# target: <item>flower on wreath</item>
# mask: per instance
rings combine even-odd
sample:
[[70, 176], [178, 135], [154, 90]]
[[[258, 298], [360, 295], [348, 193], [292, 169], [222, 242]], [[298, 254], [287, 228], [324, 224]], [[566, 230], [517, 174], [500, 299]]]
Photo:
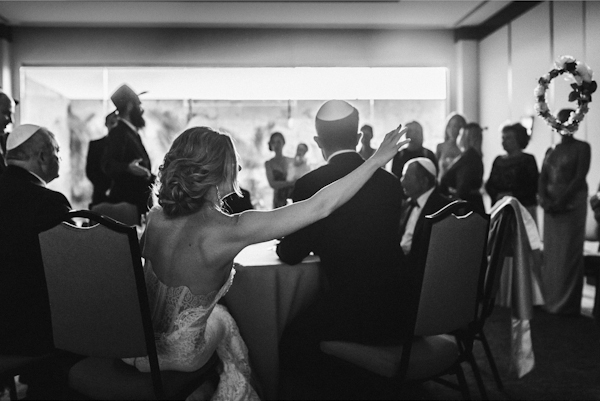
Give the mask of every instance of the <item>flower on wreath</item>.
[[[533, 92], [536, 99], [536, 103], [534, 107], [539, 116], [543, 118], [551, 127], [563, 135], [571, 135], [576, 132], [585, 115], [589, 110], [588, 105], [592, 100], [591, 96], [597, 89], [597, 82], [592, 80], [593, 71], [587, 64], [578, 61], [571, 56], [565, 55], [559, 57], [556, 61], [553, 69], [543, 76], [538, 79], [538, 84]], [[558, 76], [565, 73], [570, 74], [576, 82], [571, 85], [572, 91], [567, 98], [569, 102], [577, 101], [578, 107], [565, 123], [560, 122], [557, 118], [550, 113], [549, 108], [546, 102], [545, 95], [551, 81]]]

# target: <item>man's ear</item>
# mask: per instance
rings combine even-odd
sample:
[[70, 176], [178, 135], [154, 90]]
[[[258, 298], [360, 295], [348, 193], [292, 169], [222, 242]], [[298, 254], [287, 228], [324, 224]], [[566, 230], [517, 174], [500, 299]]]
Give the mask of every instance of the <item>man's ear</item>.
[[314, 140], [317, 144], [320, 149], [323, 149], [322, 145], [320, 141], [320, 138], [318, 136], [314, 136], [313, 138]]
[[359, 131], [356, 135], [355, 147], [357, 146], [361, 139], [362, 135], [361, 131], [360, 133]]

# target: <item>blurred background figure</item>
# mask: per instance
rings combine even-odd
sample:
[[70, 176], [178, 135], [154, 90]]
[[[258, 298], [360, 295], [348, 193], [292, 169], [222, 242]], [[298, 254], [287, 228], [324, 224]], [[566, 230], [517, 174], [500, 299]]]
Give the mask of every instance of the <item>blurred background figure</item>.
[[435, 155], [439, 164], [439, 178], [443, 177], [446, 172], [461, 154], [461, 151], [457, 143], [457, 139], [461, 129], [466, 125], [466, 120], [462, 115], [455, 113], [451, 113], [448, 118], [445, 130], [444, 142], [437, 146]]
[[[580, 315], [584, 269], [583, 251], [584, 245], [588, 190], [586, 178], [590, 166], [591, 150], [589, 143], [575, 139], [572, 134], [560, 133], [562, 137], [561, 143], [548, 149], [543, 163], [539, 181], [538, 193], [541, 206], [544, 210], [544, 268], [542, 272], [542, 278], [546, 310], [551, 313], [576, 316]], [[557, 114], [557, 119], [564, 123], [574, 110], [564, 109]]]
[[287, 181], [289, 165], [293, 163], [294, 159], [283, 155], [283, 148], [285, 144], [285, 139], [282, 133], [278, 132], [273, 132], [268, 143], [269, 150], [274, 152], [275, 156], [271, 159], [265, 162], [266, 173], [269, 184], [274, 191], [273, 200], [273, 208], [278, 208], [287, 204], [287, 200], [291, 195], [292, 190], [293, 192], [294, 181]]
[[481, 146], [482, 144], [482, 128], [476, 123], [469, 123], [461, 130], [458, 140], [459, 146], [462, 152], [458, 159], [454, 162], [442, 177], [440, 181], [440, 187], [443, 194], [452, 198], [456, 198], [471, 202], [475, 207], [483, 212], [485, 211], [482, 196], [480, 191], [483, 181], [483, 167]]
[[402, 177], [404, 166], [410, 160], [419, 157], [425, 157], [432, 161], [437, 171], [438, 167], [437, 159], [432, 151], [423, 147], [423, 130], [422, 125], [415, 121], [412, 121], [406, 124], [407, 133], [406, 138], [412, 141], [394, 157], [391, 170], [399, 179]]
[[539, 174], [534, 155], [522, 152], [529, 143], [530, 137], [525, 127], [518, 123], [502, 127], [502, 145], [507, 154], [496, 157], [489, 178], [485, 185], [485, 189], [491, 198], [492, 205], [505, 196], [513, 196], [518, 199], [521, 204], [527, 208], [533, 218], [537, 221], [537, 186]]
[[368, 159], [374, 153], [375, 149], [372, 148], [370, 143], [373, 138], [373, 131], [372, 126], [366, 124], [361, 127], [362, 136], [361, 139], [361, 148], [358, 152], [363, 159]]
[[[90, 203], [89, 208], [100, 203], [108, 201], [108, 192], [112, 182], [110, 177], [103, 172], [102, 167], [102, 160], [108, 141], [107, 135], [99, 139], [89, 142], [89, 145], [86, 164], [86, 174], [93, 186], [92, 202]], [[107, 133], [117, 125], [118, 121], [118, 115], [116, 110], [106, 116], [105, 121], [105, 125], [107, 129]]]
[[103, 171], [111, 178], [112, 182], [109, 197], [110, 202], [114, 203], [125, 202], [135, 205], [140, 216], [147, 212], [152, 201], [151, 194], [151, 186], [156, 178], [151, 172], [151, 163], [147, 152], [141, 140], [138, 130], [145, 127], [144, 112], [138, 95], [128, 85], [122, 85], [112, 94], [111, 99], [117, 109], [119, 118], [116, 126], [110, 130], [105, 151], [102, 158]]
[[307, 163], [306, 154], [308, 151], [308, 146], [304, 143], [300, 143], [297, 147], [296, 154], [292, 163], [288, 167], [287, 181], [294, 182], [300, 178], [311, 170]]
[[7, 166], [6, 161], [6, 143], [8, 134], [6, 131], [7, 126], [12, 123], [13, 105], [13, 101], [0, 89], [0, 175], [3, 173]]

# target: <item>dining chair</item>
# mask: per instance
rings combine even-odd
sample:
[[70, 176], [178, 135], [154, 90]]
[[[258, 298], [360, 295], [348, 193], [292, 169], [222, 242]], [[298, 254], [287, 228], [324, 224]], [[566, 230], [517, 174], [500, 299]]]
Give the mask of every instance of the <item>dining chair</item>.
[[[488, 261], [481, 287], [478, 296], [478, 311], [476, 320], [468, 328], [467, 338], [481, 342], [499, 391], [504, 389], [500, 375], [484, 331], [485, 323], [494, 310], [496, 297], [500, 286], [500, 279], [505, 259], [511, 251], [510, 241], [514, 233], [516, 222], [516, 216], [513, 207], [504, 207], [492, 219], [487, 245]], [[472, 354], [466, 356], [474, 372], [478, 372], [479, 368], [475, 359]], [[487, 399], [487, 393], [482, 381], [476, 380], [483, 399]]]
[[[486, 247], [489, 223], [489, 216], [475, 211], [469, 202], [455, 201], [432, 215], [426, 216], [424, 228], [426, 241], [418, 258], [419, 262], [414, 267], [414, 275], [411, 279], [412, 291], [407, 297], [409, 311], [406, 323], [410, 334], [404, 339], [399, 339], [400, 346], [375, 346], [339, 341], [323, 341], [320, 345], [322, 351], [387, 379], [393, 392], [407, 382], [419, 382], [433, 380], [461, 391], [464, 398], [471, 397], [461, 365], [464, 360], [461, 349], [465, 344], [455, 334], [476, 321], [478, 306], [478, 290], [481, 285], [486, 258]], [[449, 373], [456, 376], [458, 384], [441, 378]]]
[[136, 206], [130, 203], [125, 202], [115, 203], [102, 202], [91, 207], [91, 211], [95, 212], [101, 215], [109, 217], [117, 221], [130, 226], [136, 225], [140, 223], [140, 217]]
[[[95, 399], [143, 399], [184, 398], [214, 374], [218, 359], [216, 352], [204, 367], [194, 372], [159, 371], [159, 367], [139, 246], [135, 228], [111, 220], [90, 211], [82, 210], [67, 213], [61, 223], [39, 235], [40, 244], [46, 277], [51, 310], [53, 335], [56, 348], [82, 355], [87, 357], [70, 368], [68, 382], [69, 388], [85, 397]], [[151, 373], [143, 373], [120, 360], [132, 357], [148, 357]], [[79, 217], [98, 223], [88, 227], [78, 227], [66, 222]]]

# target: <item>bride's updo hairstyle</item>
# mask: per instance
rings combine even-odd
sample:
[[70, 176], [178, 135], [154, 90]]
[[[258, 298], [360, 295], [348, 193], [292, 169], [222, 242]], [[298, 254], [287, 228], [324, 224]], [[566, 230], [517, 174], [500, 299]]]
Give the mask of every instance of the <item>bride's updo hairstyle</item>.
[[[211, 188], [217, 187], [227, 182], [231, 182], [236, 193], [241, 196], [237, 180], [238, 167], [237, 160], [237, 154], [231, 138], [225, 134], [217, 132], [207, 127], [195, 127], [187, 130], [177, 137], [165, 157], [163, 165], [159, 169], [159, 175], [160, 185], [158, 193], [158, 201], [167, 217], [175, 217], [193, 214], [202, 208], [206, 202], [211, 202], [206, 196]], [[218, 204], [213, 206], [218, 208]]]

